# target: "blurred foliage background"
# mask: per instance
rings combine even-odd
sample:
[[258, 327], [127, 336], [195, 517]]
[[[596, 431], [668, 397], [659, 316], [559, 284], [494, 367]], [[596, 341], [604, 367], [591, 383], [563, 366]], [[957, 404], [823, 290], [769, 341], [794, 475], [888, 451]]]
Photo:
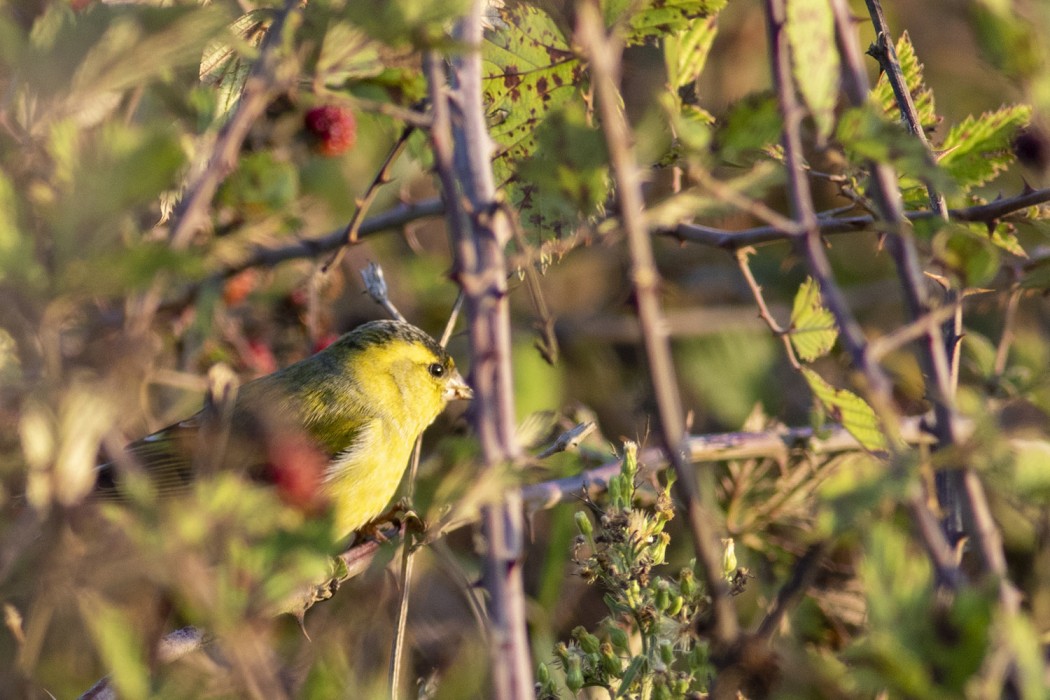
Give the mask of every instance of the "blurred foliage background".
[[[217, 476], [171, 504], [144, 492], [119, 505], [89, 499], [97, 456], [199, 410], [211, 365], [227, 363], [245, 382], [308, 355], [348, 329], [385, 313], [364, 293], [359, 273], [370, 261], [382, 264], [394, 304], [415, 324], [439, 336], [458, 295], [444, 220], [430, 215], [366, 234], [324, 275], [334, 247], [228, 274], [255, 253], [333, 235], [345, 228], [427, 90], [418, 64], [423, 50], [452, 50], [444, 31], [464, 3], [311, 1], [298, 10], [280, 45], [281, 69], [207, 209], [206, 224], [178, 245], [168, 238], [186, 187], [205, 171], [270, 21], [283, 9], [273, 3], [2, 0], [0, 6], [0, 594], [6, 625], [0, 633], [0, 696], [74, 697], [108, 674], [123, 697], [384, 697], [397, 602], [397, 547], [385, 546], [371, 568], [307, 614], [304, 624], [271, 614], [275, 603], [324, 572], [331, 542], [262, 487]], [[995, 598], [978, 589], [939, 609], [932, 574], [897, 507], [902, 487], [864, 455], [826, 456], [799, 450], [714, 466], [727, 531], [752, 579], [735, 601], [745, 626], [759, 622], [805, 548], [820, 537], [833, 543], [816, 582], [776, 645], [784, 658], [775, 692], [784, 697], [979, 696], [1000, 647], [1015, 650], [1034, 679], [1044, 674], [1035, 652], [1050, 627], [1050, 479], [1050, 308], [1047, 303], [1045, 211], [1009, 224], [1010, 245], [980, 244], [954, 268], [923, 238], [929, 268], [979, 290], [966, 304], [959, 403], [976, 424], [972, 459], [987, 484], [1027, 615], [1008, 628], [991, 626]], [[580, 419], [599, 424], [580, 450], [528, 464], [521, 482], [555, 479], [611, 460], [626, 439], [653, 446], [653, 415], [623, 236], [605, 214], [604, 145], [584, 111], [565, 106], [556, 125], [536, 131], [537, 150], [495, 164], [515, 206], [536, 187], [562, 188], [535, 220], [522, 208], [523, 237], [509, 251], [516, 266], [534, 266], [560, 351], [552, 366], [535, 347], [545, 319], [519, 274], [511, 274], [516, 407], [531, 454]], [[653, 238], [680, 381], [695, 435], [818, 422], [811, 392], [764, 323], [732, 253], [659, 235]], [[887, 2], [890, 27], [907, 30], [942, 119], [931, 132], [935, 144], [964, 119], [1015, 104], [1031, 105], [1029, 149], [998, 176], [954, 192], [957, 208], [1047, 185], [1050, 74], [1041, 29], [1050, 24], [1045, 2]], [[777, 211], [787, 208], [782, 177], [756, 172], [779, 137], [762, 4], [732, 0], [721, 13], [702, 74], [680, 94], [709, 118], [701, 159], [723, 181], [754, 174], [753, 195]], [[485, 697], [485, 638], [474, 616], [480, 567], [469, 526], [420, 551], [412, 589], [406, 695], [434, 697]], [[545, 661], [575, 626], [597, 629], [611, 612], [571, 559], [577, 501], [532, 514], [525, 566], [534, 661]], [[624, 52], [623, 96], [654, 205], [677, 192], [663, 40], [654, 32]], [[828, 239], [836, 278], [869, 338], [887, 335], [906, 322], [895, 270], [874, 228]], [[498, 485], [475, 481], [474, 451], [462, 415], [450, 415], [427, 432], [416, 507], [432, 523], [453, 507], [493, 496]], [[425, 130], [416, 129], [370, 207], [370, 217], [438, 197]], [[785, 323], [806, 270], [788, 242], [760, 245], [749, 261], [774, 316]], [[907, 347], [884, 358], [902, 415], [926, 411], [924, 377]], [[150, 652], [161, 635], [187, 623], [213, 634], [221, 659], [198, 654], [165, 666]], [[351, 145], [334, 155], [307, 119], [313, 110], [333, 105], [353, 119]], [[731, 231], [759, 224], [754, 217], [715, 202], [697, 222]], [[848, 357], [838, 351], [813, 364], [835, 386], [853, 386]], [[808, 145], [813, 171], [846, 172], [842, 149]], [[818, 211], [848, 204], [835, 180], [813, 176]], [[670, 521], [669, 569], [690, 565], [689, 536]], [[538, 2], [550, 26], [571, 33], [573, 3]], [[874, 38], [863, 4], [853, 3], [863, 47]], [[465, 337], [457, 332], [449, 345], [460, 366], [469, 366]], [[685, 3], [695, 15], [714, 15], [720, 3]], [[514, 118], [513, 109], [489, 114], [495, 132]], [[569, 168], [556, 185], [546, 181], [557, 162]]]

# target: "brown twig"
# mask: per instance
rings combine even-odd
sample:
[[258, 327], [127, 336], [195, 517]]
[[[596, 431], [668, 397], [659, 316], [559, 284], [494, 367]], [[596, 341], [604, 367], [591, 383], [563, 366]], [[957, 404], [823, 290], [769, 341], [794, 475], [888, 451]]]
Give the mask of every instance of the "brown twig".
[[[220, 184], [235, 168], [242, 145], [252, 125], [262, 114], [273, 96], [289, 86], [295, 79], [296, 71], [282, 70], [284, 59], [280, 54], [288, 25], [294, 26], [301, 10], [299, 0], [286, 0], [283, 8], [277, 13], [260, 46], [259, 53], [246, 80], [234, 110], [220, 130], [211, 148], [211, 153], [206, 165], [188, 185], [172, 216], [168, 231], [169, 244], [175, 250], [184, 250], [190, 245], [193, 236], [203, 227], [208, 208]], [[161, 303], [161, 282], [158, 280], [132, 304], [130, 316], [133, 333], [144, 333]]]
[[711, 489], [705, 489], [702, 503], [695, 472], [682, 455], [685, 435], [684, 413], [678, 391], [667, 332], [658, 297], [659, 278], [645, 221], [640, 174], [631, 146], [631, 133], [620, 104], [620, 94], [617, 86], [623, 41], [607, 36], [597, 3], [587, 2], [578, 7], [576, 38], [589, 59], [597, 106], [617, 187], [620, 217], [627, 236], [632, 268], [631, 275], [649, 368], [650, 377], [659, 413], [661, 436], [677, 475], [676, 486], [685, 506], [694, 546], [712, 605], [714, 645], [722, 655], [738, 642], [740, 635], [739, 621], [721, 569], [721, 544], [711, 506]]
[[767, 641], [771, 640], [786, 615], [801, 599], [815, 579], [818, 572], [820, 563], [829, 548], [828, 542], [823, 541], [812, 544], [796, 562], [791, 576], [778, 592], [772, 608], [766, 615], [756, 631], [755, 635], [758, 639]]
[[754, 248], [745, 248], [736, 251], [736, 258], [740, 269], [752, 293], [759, 311], [759, 316], [766, 324], [774, 335], [780, 338], [785, 347], [785, 351], [790, 362], [795, 369], [800, 369], [800, 364], [795, 354], [788, 332], [781, 327], [769, 310], [765, 302], [762, 288], [755, 279], [749, 264], [749, 256], [754, 252]]
[[[224, 266], [201, 281], [188, 286], [163, 306], [169, 309], [178, 309], [188, 304], [199, 290], [219, 283], [245, 270], [256, 267], [273, 267], [281, 263], [293, 260], [313, 258], [334, 250], [345, 244], [346, 229], [342, 227], [322, 236], [302, 239], [275, 247], [257, 246], [239, 261]], [[441, 215], [444, 211], [444, 205], [439, 197], [410, 203], [402, 203], [383, 213], [364, 220], [357, 231], [360, 237], [400, 227], [423, 218]]]
[[321, 274], [326, 273], [341, 260], [346, 248], [357, 243], [361, 227], [368, 211], [378, 195], [380, 188], [391, 181], [391, 172], [394, 165], [407, 146], [408, 140], [415, 128], [410, 125], [403, 129], [397, 141], [391, 148], [363, 196], [356, 201], [357, 207], [350, 221], [343, 232], [343, 245], [338, 248], [333, 255], [320, 269]]

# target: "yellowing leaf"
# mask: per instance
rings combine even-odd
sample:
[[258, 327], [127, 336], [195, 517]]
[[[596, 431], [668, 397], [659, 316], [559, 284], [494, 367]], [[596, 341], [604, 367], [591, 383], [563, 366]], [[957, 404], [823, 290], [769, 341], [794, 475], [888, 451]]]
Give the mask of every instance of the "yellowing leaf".
[[801, 371], [810, 388], [830, 418], [841, 424], [864, 448], [874, 451], [887, 449], [887, 442], [879, 421], [871, 407], [861, 398], [848, 390], [835, 388], [828, 383], [813, 370], [803, 367]]
[[664, 54], [669, 83], [676, 90], [693, 82], [698, 78], [703, 69], [717, 32], [716, 16], [694, 19], [687, 29], [676, 34], [667, 36], [664, 42]]
[[822, 305], [818, 284], [813, 279], [807, 277], [794, 298], [791, 320], [790, 339], [796, 352], [803, 361], [809, 362], [828, 353], [837, 339], [837, 330], [832, 313]]
[[811, 112], [819, 134], [822, 139], [830, 135], [834, 125], [834, 111], [839, 91], [839, 57], [835, 41], [834, 21], [830, 5], [826, 0], [787, 0], [787, 38], [792, 50], [794, 78], [800, 93]]

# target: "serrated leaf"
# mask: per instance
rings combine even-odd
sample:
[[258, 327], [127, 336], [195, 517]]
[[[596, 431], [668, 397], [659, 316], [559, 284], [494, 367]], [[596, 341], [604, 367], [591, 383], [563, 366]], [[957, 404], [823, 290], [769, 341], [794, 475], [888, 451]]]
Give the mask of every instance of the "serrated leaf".
[[792, 51], [792, 66], [796, 85], [814, 120], [819, 137], [823, 139], [831, 134], [834, 124], [834, 112], [839, 91], [839, 56], [836, 46], [834, 20], [830, 5], [826, 0], [788, 0], [786, 8], [787, 12], [786, 35]]
[[664, 57], [669, 83], [672, 89], [676, 90], [692, 83], [698, 79], [706, 63], [712, 45], [717, 33], [717, 18], [712, 16], [693, 19], [686, 28], [675, 34], [668, 35], [664, 41]]
[[[715, 16], [726, 4], [727, 0], [645, 0], [641, 5], [641, 9], [633, 11], [628, 21], [627, 40], [628, 45], [640, 44], [652, 39], [660, 38], [672, 33], [686, 29], [696, 18]], [[630, 10], [638, 5], [633, 3], [620, 3]]]
[[987, 112], [978, 117], [970, 116], [950, 130], [939, 149], [942, 153], [938, 163], [964, 188], [980, 186], [991, 180], [1007, 168], [1014, 158], [1010, 148], [1011, 141], [1019, 130], [1030, 122], [1032, 110], [1029, 105], [1016, 105], [1009, 107], [1004, 107], [994, 112]]
[[795, 295], [791, 317], [791, 326], [789, 337], [796, 352], [803, 361], [809, 362], [828, 353], [837, 339], [837, 330], [832, 313], [823, 306], [818, 284], [808, 276]]
[[238, 100], [251, 69], [254, 54], [265, 35], [272, 13], [267, 10], [253, 10], [240, 17], [228, 27], [229, 37], [222, 41], [215, 41], [206, 46], [200, 63], [199, 78], [203, 84], [215, 86], [218, 94], [214, 119], [219, 120], [230, 111]]
[[892, 121], [870, 104], [863, 107], [846, 110], [839, 119], [836, 137], [843, 145], [849, 158], [853, 162], [868, 160], [880, 163], [890, 163], [899, 171], [902, 189], [924, 189], [922, 182], [929, 182], [943, 192], [949, 193], [957, 190], [957, 185], [941, 167], [931, 162], [925, 147], [919, 140], [905, 130], [898, 120]]
[[878, 419], [873, 410], [863, 399], [848, 390], [835, 388], [810, 368], [802, 367], [801, 372], [811, 390], [830, 418], [842, 425], [864, 448], [873, 451], [884, 450], [887, 446], [887, 442]]
[[579, 88], [583, 80], [583, 69], [558, 25], [545, 12], [530, 6], [518, 5], [501, 10], [500, 16], [506, 28], [489, 34], [483, 48], [483, 89], [491, 135], [499, 149], [493, 163], [493, 172], [498, 184], [506, 188], [511, 201], [522, 210], [522, 220], [533, 227], [557, 234], [572, 224], [549, 212], [537, 211], [532, 206], [534, 191], [516, 179], [520, 164], [536, 154], [538, 130], [551, 114], [574, 98], [580, 99]]
[[[925, 84], [923, 73], [924, 66], [919, 62], [907, 31], [897, 40], [896, 51], [905, 81], [918, 115], [920, 124], [925, 129], [933, 129], [941, 119], [936, 115], [933, 91]], [[900, 110], [887, 76], [883, 72], [872, 92], [872, 97], [888, 117], [895, 119], [900, 118]]]

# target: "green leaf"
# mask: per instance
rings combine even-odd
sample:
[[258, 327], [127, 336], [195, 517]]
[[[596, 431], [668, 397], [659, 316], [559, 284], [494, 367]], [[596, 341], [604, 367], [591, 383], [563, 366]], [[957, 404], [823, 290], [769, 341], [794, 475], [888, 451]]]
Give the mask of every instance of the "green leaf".
[[1032, 111], [1028, 105], [1015, 105], [983, 114], [979, 117], [970, 116], [950, 130], [940, 147], [941, 155], [939, 165], [945, 170], [964, 188], [979, 186], [991, 180], [1007, 168], [1014, 158], [1009, 145], [1020, 129], [1030, 122]]
[[999, 250], [981, 230], [981, 225], [970, 225], [950, 223], [942, 227], [934, 236], [932, 242], [933, 252], [940, 263], [956, 274], [965, 287], [978, 287], [989, 283], [999, 271], [1001, 257]]
[[716, 16], [693, 19], [686, 28], [674, 34], [668, 34], [664, 40], [664, 58], [670, 86], [675, 91], [690, 84], [697, 80], [702, 72], [717, 33]]
[[36, 258], [33, 242], [30, 237], [24, 234], [19, 223], [19, 198], [16, 190], [6, 175], [0, 171], [0, 282], [12, 282], [16, 280], [20, 283], [33, 282], [42, 282], [45, 276], [44, 270]]
[[887, 446], [887, 442], [878, 419], [873, 410], [863, 399], [848, 390], [835, 388], [829, 384], [812, 369], [804, 367], [800, 370], [817, 399], [831, 418], [842, 425], [864, 448], [873, 451], [884, 450]]
[[[906, 30], [897, 41], [896, 50], [904, 78], [917, 112], [921, 127], [926, 130], [935, 128], [940, 120], [935, 111], [934, 95], [931, 89], [926, 85], [923, 74], [923, 65], [919, 63], [909, 36]], [[900, 119], [900, 111], [893, 90], [885, 73], [882, 73], [872, 93], [873, 98], [886, 116], [892, 119]]]
[[834, 126], [834, 112], [839, 92], [839, 56], [836, 45], [834, 23], [830, 4], [824, 0], [789, 0], [786, 7], [787, 11], [786, 35], [792, 51], [794, 79], [800, 94], [809, 108], [817, 128], [818, 137], [822, 140], [831, 134]]
[[243, 214], [252, 215], [262, 215], [279, 212], [287, 208], [299, 193], [298, 171], [293, 165], [276, 159], [271, 151], [261, 151], [247, 155], [241, 159], [237, 169], [223, 184], [218, 193], [219, 201], [228, 206], [233, 207]]
[[928, 181], [943, 192], [953, 192], [959, 188], [943, 169], [933, 163], [923, 144], [914, 136], [908, 133], [898, 121], [891, 121], [869, 104], [863, 107], [846, 110], [841, 116], [835, 136], [844, 147], [848, 158], [859, 165], [863, 161], [891, 164], [897, 169], [902, 179], [901, 187], [905, 189], [923, 189], [919, 199], [925, 200], [926, 194], [920, 181]]
[[[497, 184], [506, 188], [511, 201], [521, 209], [522, 221], [531, 227], [558, 234], [575, 224], [577, 216], [565, 219], [558, 205], [551, 208], [536, 200], [536, 186], [519, 179], [518, 168], [537, 152], [542, 125], [554, 113], [562, 110], [569, 101], [575, 99], [583, 104], [578, 89], [583, 80], [583, 69], [558, 25], [543, 11], [523, 4], [501, 10], [500, 16], [507, 28], [489, 34], [483, 48], [483, 88], [491, 134], [499, 149], [492, 165]], [[546, 138], [558, 139], [557, 132], [576, 120], [574, 116], [566, 116], [565, 123], [546, 132]], [[579, 183], [564, 183], [579, 192]], [[558, 158], [560, 154], [553, 152], [542, 156]]]
[[1050, 471], [1047, 467], [1050, 463], [1050, 442], [1042, 440], [1031, 440], [1013, 439], [1010, 444], [1013, 455], [1015, 486], [1018, 493], [1022, 493], [1044, 504], [1050, 502]]
[[[628, 20], [627, 41], [629, 45], [640, 44], [652, 39], [657, 39], [688, 28], [695, 19], [714, 16], [726, 5], [727, 0], [645, 0], [641, 3], [641, 8], [633, 12]], [[637, 7], [638, 3], [621, 1], [616, 4], [630, 11]], [[610, 14], [606, 13], [607, 20]]]
[[437, 47], [448, 43], [446, 27], [465, 14], [469, 7], [468, 0], [450, 0], [443, 2], [434, 2], [430, 0], [356, 0], [345, 5], [344, 16], [375, 39], [387, 45], [398, 47], [410, 45], [418, 49]]
[[610, 186], [605, 139], [600, 131], [588, 124], [583, 105], [576, 102], [567, 102], [553, 111], [534, 133], [538, 149], [519, 163], [519, 177], [511, 188], [512, 202], [525, 205], [521, 218], [532, 228], [559, 234], [597, 212], [607, 197]]
[[832, 313], [823, 306], [818, 285], [812, 278], [807, 277], [794, 298], [791, 320], [790, 339], [796, 352], [803, 361], [809, 362], [829, 353], [837, 338], [837, 329]]
[[145, 647], [135, 626], [121, 610], [105, 601], [96, 594], [81, 589], [78, 598], [81, 615], [94, 640], [98, 652], [109, 672], [114, 689], [123, 698], [147, 698], [150, 693], [149, 671], [143, 651]]
[[715, 138], [721, 157], [728, 162], [738, 164], [754, 158], [755, 152], [760, 152], [779, 142], [783, 124], [775, 96], [770, 93], [762, 93], [749, 96], [735, 103], [721, 124]]

